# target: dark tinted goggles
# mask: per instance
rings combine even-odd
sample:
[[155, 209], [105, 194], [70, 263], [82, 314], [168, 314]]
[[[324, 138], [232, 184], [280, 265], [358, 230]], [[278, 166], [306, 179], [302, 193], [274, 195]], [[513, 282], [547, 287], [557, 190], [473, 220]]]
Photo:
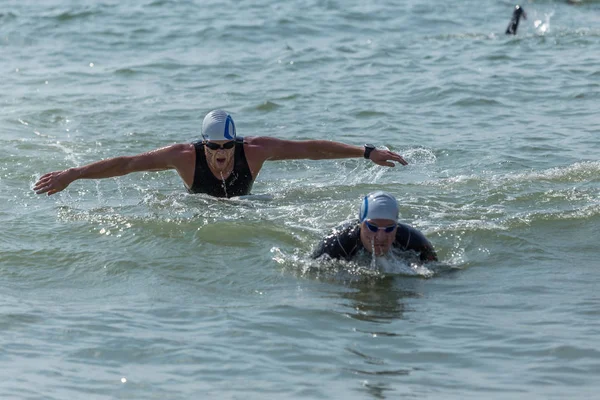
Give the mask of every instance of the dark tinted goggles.
[[384, 227], [380, 227], [372, 224], [367, 221], [365, 221], [365, 223], [368, 229], [372, 232], [376, 233], [380, 230], [384, 230], [384, 232], [389, 233], [393, 231], [396, 227], [396, 224]]
[[222, 145], [216, 144], [218, 143], [209, 142], [205, 142], [206, 147], [207, 147], [211, 150], [215, 151], [221, 149], [225, 149], [225, 150], [233, 148], [235, 145], [235, 141], [228, 141]]

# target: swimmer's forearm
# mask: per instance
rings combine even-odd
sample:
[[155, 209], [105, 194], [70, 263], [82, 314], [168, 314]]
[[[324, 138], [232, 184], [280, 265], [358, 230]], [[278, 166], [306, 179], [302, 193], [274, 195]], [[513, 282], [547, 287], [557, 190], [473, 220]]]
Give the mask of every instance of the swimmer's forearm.
[[[262, 160], [275, 160], [308, 159], [316, 160], [329, 159], [354, 158], [364, 158], [365, 150], [364, 146], [355, 146], [339, 142], [323, 140], [316, 140], [294, 141], [277, 139], [273, 138], [262, 137], [252, 139], [252, 145], [258, 148], [261, 155], [257, 158], [264, 157]], [[408, 163], [398, 154], [387, 150], [379, 149], [373, 149], [369, 155], [369, 159], [378, 165], [394, 167], [393, 161], [406, 165]]]
[[122, 156], [103, 160], [79, 167], [75, 167], [64, 170], [51, 172], [43, 175], [36, 183], [33, 189], [38, 194], [46, 193], [50, 195], [57, 193], [65, 189], [71, 183], [76, 180], [83, 179], [98, 179], [116, 177], [128, 174], [133, 172], [150, 171], [158, 171], [170, 169], [176, 169], [189, 162], [185, 155], [190, 146], [184, 145], [183, 146], [175, 145], [152, 151], [134, 156]]
[[[317, 140], [305, 142], [309, 146], [309, 150], [305, 150], [308, 155], [307, 157], [314, 160], [323, 159], [352, 158], [363, 158], [365, 153], [365, 148], [346, 144], [338, 142]], [[370, 160], [379, 165], [391, 167], [395, 166], [393, 161], [397, 162], [403, 165], [408, 165], [407, 161], [403, 157], [396, 153], [387, 150], [379, 149], [374, 149], [369, 155]]]
[[115, 177], [125, 175], [134, 171], [131, 166], [132, 162], [132, 157], [116, 157], [103, 160], [79, 167], [70, 168], [68, 172], [71, 182], [80, 179], [99, 179]]
[[364, 153], [364, 147], [360, 147], [337, 142], [322, 140], [306, 141], [308, 158], [313, 160], [326, 159], [349, 158], [356, 158], [363, 157]]
[[94, 163], [79, 167], [74, 167], [66, 170], [50, 172], [42, 176], [35, 184], [33, 190], [38, 194], [46, 193], [50, 195], [57, 193], [63, 190], [73, 182], [79, 179], [97, 179], [113, 177], [123, 175], [129, 172], [131, 163], [128, 157], [118, 157], [116, 158], [99, 161]]

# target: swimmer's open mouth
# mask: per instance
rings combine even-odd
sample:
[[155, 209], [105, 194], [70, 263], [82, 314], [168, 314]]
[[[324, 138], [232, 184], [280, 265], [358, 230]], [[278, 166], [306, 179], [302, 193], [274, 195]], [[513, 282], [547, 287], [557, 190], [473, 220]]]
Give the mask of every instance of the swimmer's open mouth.
[[219, 163], [224, 163], [226, 160], [226, 158], [220, 158], [220, 157], [215, 160]]

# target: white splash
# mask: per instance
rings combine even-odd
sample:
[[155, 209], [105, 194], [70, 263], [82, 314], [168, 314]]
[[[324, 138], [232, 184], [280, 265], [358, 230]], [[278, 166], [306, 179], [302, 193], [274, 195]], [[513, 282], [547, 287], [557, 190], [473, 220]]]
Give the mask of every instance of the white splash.
[[429, 269], [416, 260], [412, 260], [410, 257], [406, 258], [406, 253], [400, 250], [392, 248], [384, 256], [376, 256], [375, 253], [374, 240], [371, 238], [371, 249], [372, 247], [370, 269], [381, 273], [388, 274], [398, 275], [419, 276], [428, 278], [433, 276], [434, 272]]
[[377, 256], [375, 255], [374, 238], [371, 238], [371, 259], [370, 268], [373, 270], [377, 270], [378, 268], [377, 260]]
[[391, 249], [385, 256], [377, 257], [377, 265], [380, 272], [386, 274], [417, 276], [428, 278], [433, 276], [434, 272], [421, 263], [418, 257], [414, 257], [407, 256], [407, 253], [397, 249]]
[[550, 27], [550, 18], [554, 15], [554, 11], [553, 11], [549, 14], [545, 14], [545, 21], [539, 20], [539, 19], [534, 21], [534, 26], [536, 30], [537, 34], [543, 35], [549, 31]]

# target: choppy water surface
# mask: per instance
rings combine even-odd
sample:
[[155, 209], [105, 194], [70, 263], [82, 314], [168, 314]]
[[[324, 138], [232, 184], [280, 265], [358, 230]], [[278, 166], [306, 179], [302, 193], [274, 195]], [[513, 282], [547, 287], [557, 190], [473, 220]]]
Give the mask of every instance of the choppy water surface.
[[[0, 397], [21, 399], [110, 398], [448, 398], [593, 398], [600, 387], [599, 296], [600, 155], [600, 3], [594, 2], [531, 1], [522, 4], [528, 15], [515, 36], [503, 35], [514, 5], [508, 2], [326, 1], [283, 2], [145, 1], [135, 3], [55, 0], [46, 2], [6, 1], [0, 11], [0, 138], [0, 223]], [[291, 139], [329, 139], [359, 145], [369, 141], [402, 153], [411, 165], [387, 170], [362, 160], [266, 162], [249, 198], [222, 200], [186, 193], [176, 172], [144, 173], [100, 181], [77, 181], [56, 197], [36, 196], [30, 189], [41, 174], [118, 155], [128, 155], [198, 138], [203, 114], [216, 107], [232, 111], [240, 135], [265, 135]], [[441, 262], [423, 267], [402, 258], [389, 258], [373, 269], [368, 261], [318, 263], [307, 257], [318, 240], [337, 224], [356, 216], [360, 198], [372, 190], [388, 190], [400, 199], [402, 220], [422, 230], [436, 246]]]

